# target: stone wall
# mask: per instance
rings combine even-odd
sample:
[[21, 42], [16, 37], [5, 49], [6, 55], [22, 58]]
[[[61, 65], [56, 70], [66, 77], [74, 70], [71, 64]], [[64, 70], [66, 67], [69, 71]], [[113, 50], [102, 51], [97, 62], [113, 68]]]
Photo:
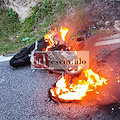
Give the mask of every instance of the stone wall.
[[18, 15], [20, 20], [22, 21], [28, 16], [30, 12], [30, 8], [31, 6], [35, 6], [38, 2], [40, 0], [0, 0], [3, 1], [1, 4], [3, 4], [3, 2], [4, 2], [5, 6], [9, 8], [12, 8], [14, 12], [15, 11]]
[[4, 0], [0, 0], [0, 7], [4, 6]]

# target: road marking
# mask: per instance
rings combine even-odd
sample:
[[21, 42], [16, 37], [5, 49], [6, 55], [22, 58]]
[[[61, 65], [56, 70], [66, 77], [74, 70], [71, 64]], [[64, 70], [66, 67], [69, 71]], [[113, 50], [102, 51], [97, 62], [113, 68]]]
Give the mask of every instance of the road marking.
[[0, 62], [9, 61], [13, 56], [6, 57], [4, 56], [0, 56]]
[[93, 45], [95, 46], [100, 46], [107, 45], [120, 43], [120, 39], [113, 39], [115, 40], [110, 40], [97, 42]]

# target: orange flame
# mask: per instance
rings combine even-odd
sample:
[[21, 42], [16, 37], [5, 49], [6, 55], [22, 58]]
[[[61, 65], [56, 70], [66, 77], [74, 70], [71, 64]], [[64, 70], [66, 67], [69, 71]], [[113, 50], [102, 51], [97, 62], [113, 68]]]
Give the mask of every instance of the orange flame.
[[[49, 31], [52, 33], [44, 35], [44, 37], [45, 41], [49, 43], [49, 44], [46, 49], [47, 52], [48, 50], [48, 49], [53, 47], [53, 46], [58, 44], [57, 40], [55, 39], [54, 38], [55, 35], [58, 35], [56, 29]], [[68, 31], [68, 28], [62, 28], [61, 26], [59, 33], [60, 31], [60, 36], [56, 36], [60, 39], [63, 39], [61, 40], [65, 41], [65, 37]], [[61, 38], [59, 38], [59, 37], [60, 37]]]
[[49, 46], [47, 46], [46, 51], [49, 51], [47, 50], [55, 45], [57, 45], [57, 41], [52, 38], [55, 33], [54, 31], [50, 34], [48, 34], [44, 35], [44, 37], [45, 41], [49, 43]]
[[[77, 82], [74, 82], [74, 78], [73, 81], [70, 85], [69, 83], [71, 82], [67, 82], [69, 81], [65, 78], [64, 74], [60, 79], [58, 79], [57, 83], [56, 81], [56, 86], [50, 89], [51, 94], [53, 97], [57, 97], [58, 99], [66, 101], [73, 100], [82, 100], [83, 98], [84, 97], [85, 97], [87, 92], [94, 91], [96, 89], [97, 89], [98, 86], [104, 86], [102, 85], [107, 84], [107, 79], [104, 78], [99, 76], [99, 75], [95, 73], [90, 69], [83, 70], [84, 74], [85, 72], [85, 78], [86, 76], [87, 80], [77, 80]], [[96, 94], [99, 94], [99, 92], [96, 92]]]
[[70, 29], [66, 28], [61, 27], [60, 30], [60, 34], [63, 41], [65, 41], [65, 37], [69, 30]]

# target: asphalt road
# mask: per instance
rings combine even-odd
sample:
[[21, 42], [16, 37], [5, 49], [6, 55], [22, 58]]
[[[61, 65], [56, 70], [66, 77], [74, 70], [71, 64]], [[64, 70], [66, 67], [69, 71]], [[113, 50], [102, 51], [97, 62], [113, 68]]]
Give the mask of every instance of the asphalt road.
[[48, 74], [48, 72], [44, 70], [37, 70], [33, 72], [33, 71], [30, 66], [24, 67], [19, 68], [15, 69], [11, 67], [10, 66], [8, 61], [4, 62], [0, 62], [0, 120], [79, 120], [109, 120], [120, 120], [120, 108], [119, 104], [113, 104], [105, 106], [101, 106], [86, 102], [81, 104], [81, 102], [65, 103], [56, 103], [52, 100], [49, 98], [49, 94], [48, 92], [49, 90], [56, 81], [59, 76], [60, 75], [54, 74]]
[[[52, 86], [57, 80], [60, 75], [56, 74], [50, 74], [45, 70], [37, 70], [33, 71], [30, 66], [22, 67], [15, 69], [10, 66], [8, 61], [6, 61], [7, 59], [2, 56], [1, 55], [0, 62], [0, 120], [120, 120], [120, 105], [118, 102], [114, 102], [116, 101], [120, 101], [120, 84], [117, 82], [120, 77], [119, 78], [120, 68], [120, 57], [119, 53], [120, 49], [113, 51], [114, 49], [120, 48], [120, 43], [114, 44], [112, 43], [114, 42], [109, 40], [114, 39], [112, 40], [117, 39], [117, 42], [119, 42], [118, 39], [120, 38], [118, 34], [116, 36], [108, 38], [109, 42], [107, 42], [107, 44], [109, 43], [109, 47], [105, 46], [106, 42], [100, 42], [98, 40], [97, 47], [95, 47], [93, 43], [96, 39], [89, 40], [88, 49], [93, 55], [92, 54], [93, 57], [96, 53], [105, 48], [109, 48], [110, 51], [112, 51], [110, 56], [107, 57], [107, 62], [103, 65], [96, 66], [93, 61], [93, 64], [98, 71], [105, 75], [111, 76], [109, 80], [110, 82], [110, 86], [108, 86], [106, 94], [103, 92], [102, 96], [98, 97], [94, 97], [94, 101], [96, 98], [101, 104], [95, 103], [92, 101], [84, 101], [68, 103], [56, 103], [52, 100], [49, 97], [49, 90]], [[105, 57], [103, 53], [97, 58], [101, 59], [101, 56]], [[113, 104], [112, 105], [110, 101], [114, 101], [111, 99], [115, 99]], [[101, 47], [101, 43], [104, 45]], [[105, 104], [103, 104], [103, 100]]]

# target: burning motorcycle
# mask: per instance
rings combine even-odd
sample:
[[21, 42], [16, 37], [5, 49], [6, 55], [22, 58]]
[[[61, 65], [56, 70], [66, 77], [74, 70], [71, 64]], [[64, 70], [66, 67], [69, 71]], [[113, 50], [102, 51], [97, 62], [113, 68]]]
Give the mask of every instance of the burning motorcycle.
[[[13, 57], [10, 61], [10, 65], [14, 67], [25, 66], [23, 65], [29, 64], [31, 63], [33, 68], [38, 69], [46, 69], [50, 72], [60, 73], [61, 75], [58, 79], [54, 86], [51, 88], [49, 92], [52, 99], [57, 102], [61, 101], [65, 101], [67, 102], [77, 100], [82, 100], [90, 92], [98, 95], [100, 90], [98, 90], [99, 86], [104, 86], [102, 85], [107, 84], [107, 79], [104, 78], [100, 76], [96, 73], [94, 72], [90, 69], [86, 69], [86, 62], [84, 61], [81, 62], [81, 60], [79, 57], [78, 51], [76, 51], [76, 47], [74, 43], [77, 43], [81, 50], [86, 44], [85, 43], [85, 37], [76, 37], [72, 39], [71, 43], [73, 44], [72, 47], [66, 45], [66, 35], [69, 30], [69, 29], [61, 27], [59, 32], [55, 30], [57, 29], [52, 28], [50, 34], [46, 34], [41, 40], [37, 41], [33, 44], [30, 46], [23, 49]], [[83, 55], [85, 57], [86, 57], [84, 53]]]
[[[59, 32], [58, 32], [55, 27], [54, 29], [51, 25], [51, 29], [50, 34], [46, 34], [41, 40], [37, 41], [30, 46], [24, 48], [18, 53], [10, 60], [10, 65], [14, 67], [24, 66], [28, 64], [30, 64], [34, 65], [34, 68], [45, 68], [49, 70], [51, 72], [62, 73], [64, 72], [68, 74], [79, 74], [81, 70], [85, 69], [84, 68], [84, 66], [82, 65], [78, 67], [78, 65], [74, 65], [73, 61], [77, 58], [77, 54], [75, 52], [71, 52], [70, 48], [66, 46], [65, 39], [66, 39], [65, 37], [67, 33], [69, 30], [70, 29], [61, 27]], [[56, 60], [57, 63], [57, 61], [72, 62], [72, 64], [60, 64], [56, 66], [55, 66], [51, 63]], [[84, 37], [79, 37], [75, 39], [77, 40], [76, 41], [83, 45], [85, 44], [85, 40]], [[56, 69], [59, 65], [60, 67]], [[46, 55], [47, 57], [43, 56]], [[51, 60], [53, 60], [52, 61], [48, 61]], [[51, 67], [50, 67], [51, 65], [53, 66]], [[41, 58], [41, 63], [40, 61]], [[49, 65], [50, 63], [50, 66]]]

